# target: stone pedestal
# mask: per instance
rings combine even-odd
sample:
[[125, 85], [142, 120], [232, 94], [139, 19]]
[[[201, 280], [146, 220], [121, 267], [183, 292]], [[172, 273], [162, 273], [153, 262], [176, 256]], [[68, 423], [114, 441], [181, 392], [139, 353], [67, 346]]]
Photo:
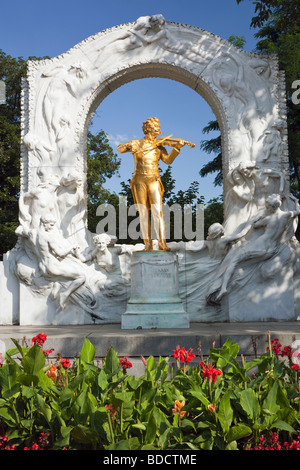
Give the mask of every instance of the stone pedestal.
[[179, 294], [178, 277], [178, 268], [177, 257], [174, 253], [166, 251], [154, 251], [144, 252], [142, 251], [133, 253], [131, 263], [131, 295], [127, 305], [127, 311], [122, 315], [121, 322], [122, 329], [135, 329], [140, 328], [144, 329], [159, 328], [189, 328], [189, 318], [183, 307]]

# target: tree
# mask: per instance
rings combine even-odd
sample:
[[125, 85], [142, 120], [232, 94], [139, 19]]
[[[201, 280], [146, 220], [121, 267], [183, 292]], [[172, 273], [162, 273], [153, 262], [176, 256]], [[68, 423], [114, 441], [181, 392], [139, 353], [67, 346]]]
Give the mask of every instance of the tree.
[[[280, 20], [282, 27], [290, 28], [292, 19], [292, 22], [299, 20], [299, 14], [296, 16], [299, 11], [299, 0], [257, 0], [252, 2], [255, 7], [255, 13], [258, 14], [251, 19], [250, 27], [256, 28], [256, 27], [260, 28], [266, 24], [274, 14], [274, 10], [278, 9], [281, 11], [282, 15]], [[241, 4], [240, 3], [245, 0], [236, 0], [237, 4]]]
[[[214, 186], [221, 186], [223, 181], [222, 166], [222, 156], [221, 137], [220, 133], [217, 137], [206, 140], [201, 141], [200, 145], [200, 149], [205, 151], [205, 152], [210, 154], [212, 153], [217, 155], [214, 158], [202, 167], [199, 173], [202, 178], [212, 173], [217, 173], [214, 182]], [[217, 120], [209, 122], [207, 126], [204, 127], [202, 132], [205, 134], [215, 131], [220, 131], [219, 125]]]
[[88, 220], [88, 227], [91, 232], [95, 234], [97, 223], [100, 221], [96, 214], [97, 208], [100, 204], [111, 204], [118, 210], [119, 199], [117, 194], [111, 192], [104, 188], [104, 183], [114, 175], [118, 173], [121, 161], [113, 151], [106, 134], [103, 130], [101, 130], [95, 135], [89, 131], [88, 133], [87, 146], [87, 198]]
[[17, 237], [14, 232], [18, 224], [18, 200], [20, 188], [20, 123], [21, 89], [21, 78], [25, 76], [26, 72], [26, 61], [21, 57], [16, 59], [0, 50], [0, 80], [5, 81], [6, 91], [6, 103], [0, 105], [0, 159], [1, 163], [0, 168], [0, 223], [1, 227], [0, 236], [0, 254], [5, 253], [15, 245]]

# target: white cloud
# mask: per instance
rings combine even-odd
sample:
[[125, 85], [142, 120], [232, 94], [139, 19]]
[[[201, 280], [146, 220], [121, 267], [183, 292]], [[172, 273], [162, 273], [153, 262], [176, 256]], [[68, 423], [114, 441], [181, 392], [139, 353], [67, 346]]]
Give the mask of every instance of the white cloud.
[[119, 144], [128, 142], [130, 140], [127, 135], [123, 134], [118, 134], [114, 135], [112, 134], [108, 134], [107, 136], [111, 145], [114, 146], [118, 146]]

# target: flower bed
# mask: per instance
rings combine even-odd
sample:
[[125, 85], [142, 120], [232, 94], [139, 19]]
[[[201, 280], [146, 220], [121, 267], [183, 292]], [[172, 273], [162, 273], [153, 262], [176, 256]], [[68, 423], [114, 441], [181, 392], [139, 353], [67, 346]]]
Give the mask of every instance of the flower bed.
[[[145, 366], [145, 375], [138, 377], [126, 374], [132, 364], [127, 357], [119, 358], [115, 350], [110, 347], [104, 360], [96, 360], [96, 350], [87, 338], [83, 342], [80, 356], [71, 361], [58, 354], [55, 361], [48, 359], [54, 349], [43, 349], [47, 338], [44, 332], [32, 338], [31, 345], [21, 346], [16, 340], [12, 340], [16, 347], [8, 349], [0, 361], [0, 450], [59, 450], [63, 449], [136, 450], [300, 450], [300, 424], [299, 365], [297, 355], [289, 346], [282, 348], [277, 339], [272, 341], [268, 333], [266, 353], [248, 363], [243, 356], [238, 357], [239, 347], [229, 338], [221, 348], [211, 348], [206, 360], [199, 351], [198, 359], [193, 351], [177, 346], [168, 358], [140, 357]], [[176, 358], [178, 368], [168, 368], [170, 357]]]

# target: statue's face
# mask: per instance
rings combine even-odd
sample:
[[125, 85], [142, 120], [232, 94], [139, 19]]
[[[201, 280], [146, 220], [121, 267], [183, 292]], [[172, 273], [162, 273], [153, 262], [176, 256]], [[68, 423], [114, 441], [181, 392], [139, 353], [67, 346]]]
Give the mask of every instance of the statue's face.
[[265, 203], [266, 206], [266, 210], [268, 214], [271, 214], [276, 212], [276, 211], [280, 206], [280, 204], [276, 201], [270, 200], [272, 199], [267, 199]]
[[240, 171], [243, 175], [247, 177], [251, 177], [253, 172], [253, 169], [248, 167], [241, 169]]
[[161, 130], [159, 122], [155, 122], [151, 123], [151, 126], [149, 126], [149, 130], [153, 135], [157, 136], [161, 134]]
[[106, 249], [107, 243], [105, 240], [101, 239], [97, 239], [96, 241], [95, 239], [95, 244], [97, 248], [101, 251], [104, 251]]
[[54, 227], [55, 226], [55, 222], [54, 221], [50, 221], [48, 222], [44, 222], [43, 225], [46, 232], [47, 232], [51, 231]]

